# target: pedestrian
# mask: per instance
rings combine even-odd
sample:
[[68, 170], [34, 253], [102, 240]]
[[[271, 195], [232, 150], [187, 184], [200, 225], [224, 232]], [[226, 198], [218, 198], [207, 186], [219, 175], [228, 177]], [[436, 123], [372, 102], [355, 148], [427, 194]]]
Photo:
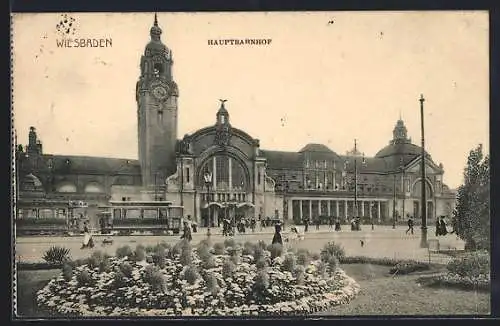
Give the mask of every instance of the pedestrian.
[[272, 240], [272, 244], [278, 244], [283, 245], [283, 242], [281, 232], [281, 225], [280, 223], [276, 223], [275, 226], [275, 232]]
[[414, 233], [414, 225], [413, 218], [410, 216], [409, 215], [408, 222], [408, 229], [406, 230], [406, 234], [408, 234], [408, 232], [411, 232], [412, 236]]
[[340, 219], [337, 218], [335, 224], [335, 231], [341, 231], [341, 226]]
[[84, 223], [84, 236], [81, 249], [87, 248], [91, 248], [94, 246], [92, 236], [90, 232], [89, 228], [86, 221]]
[[317, 217], [316, 218], [316, 230], [319, 230], [320, 228], [321, 220], [319, 216]]
[[255, 232], [256, 222], [255, 217], [253, 218], [252, 218], [250, 226], [253, 234]]
[[329, 215], [328, 220], [329, 229], [333, 229], [334, 221], [334, 216], [330, 216]]
[[184, 221], [184, 224], [183, 233], [181, 237], [181, 239], [184, 239], [188, 241], [189, 242], [191, 242], [192, 238], [190, 223], [188, 221]]
[[305, 217], [303, 221], [304, 223], [304, 232], [308, 232], [309, 218], [307, 217]]

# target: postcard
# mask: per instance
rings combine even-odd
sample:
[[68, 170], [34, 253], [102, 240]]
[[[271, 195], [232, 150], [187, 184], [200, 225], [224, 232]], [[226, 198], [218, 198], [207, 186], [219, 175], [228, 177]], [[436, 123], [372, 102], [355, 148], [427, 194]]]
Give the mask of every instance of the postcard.
[[14, 317], [21, 319], [139, 318], [151, 315], [160, 318], [250, 317], [301, 318], [370, 316], [461, 315], [486, 316], [490, 314], [489, 105], [489, 13], [481, 11], [333, 12], [266, 12], [16, 13], [11, 15], [12, 45], [13, 189], [13, 289]]

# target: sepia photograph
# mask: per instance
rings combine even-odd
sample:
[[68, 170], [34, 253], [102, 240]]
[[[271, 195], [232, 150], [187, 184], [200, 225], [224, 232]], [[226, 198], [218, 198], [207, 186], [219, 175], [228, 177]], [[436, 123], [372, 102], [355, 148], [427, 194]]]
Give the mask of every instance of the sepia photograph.
[[487, 11], [449, 11], [207, 12], [11, 13], [12, 155], [12, 299], [15, 319], [155, 318], [349, 318], [363, 316], [486, 316], [491, 315], [489, 107], [489, 16]]

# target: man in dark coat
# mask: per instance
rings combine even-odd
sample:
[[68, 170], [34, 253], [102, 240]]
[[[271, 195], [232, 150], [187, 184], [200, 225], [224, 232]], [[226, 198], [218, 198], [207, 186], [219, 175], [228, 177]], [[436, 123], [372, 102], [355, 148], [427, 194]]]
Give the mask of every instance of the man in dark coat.
[[414, 225], [413, 219], [410, 215], [408, 218], [408, 229], [406, 230], [406, 234], [411, 231], [412, 236], [414, 233], [414, 227], [413, 229]]
[[275, 232], [272, 240], [272, 244], [274, 244], [278, 243], [282, 245], [283, 245], [283, 242], [281, 234], [281, 225], [280, 223], [276, 223], [275, 226]]

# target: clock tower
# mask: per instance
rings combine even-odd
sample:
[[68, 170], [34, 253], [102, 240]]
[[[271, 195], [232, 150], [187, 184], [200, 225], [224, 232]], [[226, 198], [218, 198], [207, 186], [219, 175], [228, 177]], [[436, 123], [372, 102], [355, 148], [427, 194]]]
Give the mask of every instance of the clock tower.
[[151, 41], [146, 45], [145, 51], [141, 58], [140, 67], [141, 74], [136, 86], [136, 94], [138, 122], [138, 145], [143, 187], [162, 187], [165, 179], [176, 171], [176, 163], [175, 152], [177, 137], [177, 122], [178, 110], [177, 106], [178, 88], [172, 77], [172, 67], [173, 63], [171, 51], [161, 42], [162, 29], [158, 26], [157, 16], [155, 13], [154, 23], [150, 30]]

